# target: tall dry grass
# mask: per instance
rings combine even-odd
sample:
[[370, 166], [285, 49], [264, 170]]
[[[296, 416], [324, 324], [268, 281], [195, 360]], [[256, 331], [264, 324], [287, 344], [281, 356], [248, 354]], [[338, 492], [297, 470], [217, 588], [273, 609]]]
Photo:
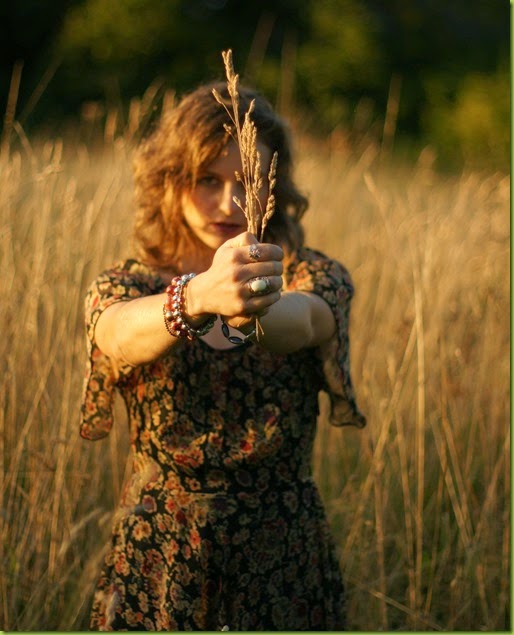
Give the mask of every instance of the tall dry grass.
[[[323, 149], [303, 140], [299, 150], [298, 180], [313, 202], [306, 226], [310, 244], [342, 260], [351, 271], [357, 288], [352, 313], [352, 362], [357, 394], [370, 423], [364, 430], [330, 428], [321, 416], [314, 463], [346, 575], [350, 630], [505, 630], [510, 625], [509, 288], [509, 180], [501, 174], [436, 175], [424, 153], [415, 165], [395, 164], [369, 142], [351, 148], [335, 137]], [[107, 440], [95, 444], [78, 439], [78, 415], [85, 350], [81, 304], [87, 284], [104, 267], [130, 251], [131, 215], [130, 136], [117, 135], [112, 118], [103, 143], [94, 147], [54, 140], [31, 145], [19, 129], [20, 148], [4, 153], [0, 167], [0, 342], [1, 525], [0, 626], [5, 630], [79, 630], [87, 628], [88, 604], [124, 475], [127, 455], [127, 430], [121, 422]]]

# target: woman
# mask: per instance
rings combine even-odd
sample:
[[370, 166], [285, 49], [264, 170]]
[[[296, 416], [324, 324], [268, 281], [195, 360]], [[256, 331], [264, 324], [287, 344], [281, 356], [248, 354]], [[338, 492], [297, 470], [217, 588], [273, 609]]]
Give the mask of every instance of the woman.
[[[135, 472], [124, 493], [93, 603], [91, 630], [343, 630], [344, 598], [339, 568], [319, 495], [311, 476], [311, 458], [320, 389], [329, 393], [333, 424], [365, 425], [354, 399], [349, 373], [347, 326], [352, 286], [348, 273], [340, 264], [304, 247], [299, 221], [308, 204], [293, 184], [290, 146], [285, 126], [262, 97], [248, 89], [239, 89], [241, 113], [256, 99], [252, 117], [257, 128], [263, 175], [267, 174], [273, 152], [278, 152], [275, 193], [276, 207], [261, 244], [246, 229], [246, 218], [234, 198], [245, 199], [235, 172], [242, 172], [239, 151], [227, 130], [231, 120], [212, 94], [212, 87], [229, 103], [223, 83], [200, 87], [163, 115], [157, 128], [139, 150], [135, 163], [137, 213], [135, 223], [136, 259], [124, 261], [100, 275], [90, 288], [86, 301], [89, 364], [83, 408], [82, 437], [93, 440], [106, 436], [112, 424], [113, 390], [119, 390], [127, 406]], [[264, 208], [268, 192], [264, 186], [258, 196]], [[255, 333], [256, 317], [263, 330]]]

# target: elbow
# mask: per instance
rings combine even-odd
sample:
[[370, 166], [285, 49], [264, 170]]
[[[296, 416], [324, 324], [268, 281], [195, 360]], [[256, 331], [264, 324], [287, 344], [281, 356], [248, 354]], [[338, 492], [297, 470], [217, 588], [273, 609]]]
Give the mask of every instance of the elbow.
[[[319, 344], [326, 329], [324, 312], [316, 310], [319, 304], [310, 294], [296, 293], [290, 293], [282, 295], [283, 303], [277, 303], [277, 310], [271, 309], [262, 322], [264, 333], [263, 338], [259, 343], [269, 350], [278, 354], [287, 354], [296, 352], [302, 349], [315, 347]], [[330, 319], [334, 319], [329, 311]]]
[[309, 321], [306, 321], [301, 323], [295, 331], [291, 339], [289, 352], [295, 352], [305, 348], [310, 348], [316, 345], [315, 340], [315, 329], [313, 324]]
[[302, 336], [303, 344], [302, 348], [310, 348], [316, 345], [316, 330], [315, 326], [312, 321], [308, 321], [304, 326]]
[[283, 355], [294, 353], [305, 348], [313, 347], [314, 330], [309, 322], [302, 322], [302, 323], [291, 325], [287, 333], [283, 333], [278, 337], [274, 337], [266, 338], [266, 328], [264, 331], [264, 337], [262, 342], [260, 342], [263, 346], [272, 352]]
[[123, 324], [125, 303], [120, 302], [112, 305], [106, 309], [100, 316], [96, 325], [95, 332], [95, 339], [98, 347], [109, 360], [116, 375], [118, 374], [120, 368], [127, 366], [135, 366], [132, 362], [127, 359], [124, 351], [130, 342], [121, 335], [127, 331], [119, 326]]

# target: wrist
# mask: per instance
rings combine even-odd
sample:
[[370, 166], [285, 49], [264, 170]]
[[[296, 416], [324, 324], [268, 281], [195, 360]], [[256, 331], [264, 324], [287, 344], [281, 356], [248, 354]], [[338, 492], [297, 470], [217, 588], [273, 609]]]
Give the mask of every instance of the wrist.
[[188, 282], [184, 289], [184, 300], [183, 313], [189, 323], [195, 327], [204, 323], [213, 315], [206, 311], [205, 311], [202, 305], [202, 295], [199, 289], [198, 280], [198, 275]]
[[166, 299], [163, 307], [163, 311], [166, 329], [174, 338], [185, 337], [190, 340], [204, 335], [211, 330], [217, 317], [213, 315], [207, 315], [207, 319], [202, 319], [202, 316], [195, 316], [194, 321], [191, 321], [186, 311], [186, 291], [189, 284], [195, 277], [195, 273], [192, 273], [174, 277], [166, 289]]

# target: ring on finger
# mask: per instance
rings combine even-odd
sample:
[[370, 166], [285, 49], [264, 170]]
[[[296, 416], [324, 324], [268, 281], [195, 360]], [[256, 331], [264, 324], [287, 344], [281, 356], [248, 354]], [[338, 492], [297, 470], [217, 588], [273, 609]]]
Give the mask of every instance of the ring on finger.
[[261, 257], [261, 252], [258, 247], [257, 245], [253, 244], [249, 247], [249, 255], [250, 259], [254, 261], [258, 261]]
[[256, 296], [265, 295], [271, 292], [271, 283], [269, 277], [265, 276], [261, 276], [253, 278], [248, 281], [248, 286], [250, 291], [252, 295]]

